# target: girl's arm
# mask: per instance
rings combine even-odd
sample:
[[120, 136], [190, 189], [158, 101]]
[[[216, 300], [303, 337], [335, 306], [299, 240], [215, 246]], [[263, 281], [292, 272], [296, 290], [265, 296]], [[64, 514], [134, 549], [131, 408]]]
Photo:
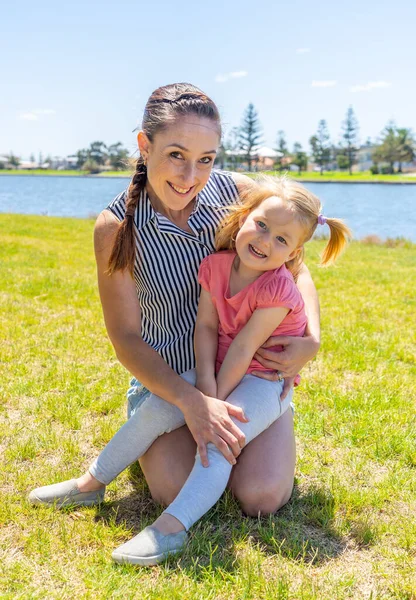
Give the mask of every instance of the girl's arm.
[[215, 375], [215, 368], [218, 340], [218, 326], [219, 322], [217, 310], [208, 291], [202, 288], [198, 307], [198, 311], [195, 329], [194, 341], [197, 373], [196, 388], [208, 396], [217, 397], [217, 385]]
[[232, 341], [217, 377], [217, 385], [218, 389], [217, 394], [218, 398], [224, 400], [240, 382], [247, 370], [257, 350], [269, 337], [288, 313], [289, 309], [285, 307], [266, 308], [256, 309], [248, 322]]
[[[297, 281], [297, 285], [305, 303], [305, 308], [308, 319], [308, 326], [304, 337], [280, 336], [272, 337], [263, 344], [254, 357], [265, 367], [276, 372], [272, 374], [259, 372], [254, 373], [260, 377], [268, 379], [277, 379], [277, 371], [286, 378], [282, 400], [292, 384], [292, 378], [311, 360], [316, 356], [320, 345], [320, 323], [319, 302], [317, 292], [307, 267], [303, 265]], [[267, 348], [279, 345], [284, 347], [283, 352], [276, 352]]]
[[119, 222], [110, 211], [104, 210], [98, 217], [94, 232], [94, 242], [99, 290], [107, 331], [119, 360], [127, 370], [152, 392], [180, 408], [184, 414], [186, 422], [198, 446], [203, 464], [207, 466], [206, 444], [211, 441], [224, 455], [230, 463], [235, 464], [234, 456], [238, 456], [244, 443], [244, 435], [231, 419], [231, 414], [241, 421], [245, 420], [242, 410], [205, 395], [185, 381], [171, 369], [159, 354], [143, 341], [141, 334], [141, 313], [134, 281], [128, 271], [118, 271], [110, 276], [107, 273], [108, 261], [118, 228]]

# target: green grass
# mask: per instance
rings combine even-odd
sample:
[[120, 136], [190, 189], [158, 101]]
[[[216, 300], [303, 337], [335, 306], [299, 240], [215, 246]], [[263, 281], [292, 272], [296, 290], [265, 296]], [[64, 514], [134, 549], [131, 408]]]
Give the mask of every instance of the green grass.
[[319, 357], [304, 369], [302, 385], [296, 393], [296, 431], [298, 454], [295, 489], [291, 501], [276, 516], [260, 519], [243, 518], [235, 501], [228, 494], [192, 529], [191, 544], [181, 559], [150, 570], [112, 565], [111, 550], [150, 522], [159, 512], [137, 467], [127, 471], [109, 486], [105, 504], [99, 508], [59, 511], [30, 507], [25, 497], [32, 487], [74, 476], [82, 472], [124, 420], [128, 375], [118, 362], [106, 336], [97, 292], [92, 245], [92, 220], [0, 215], [0, 298], [1, 302], [0, 343], [0, 599], [91, 598], [273, 600], [415, 599], [416, 582], [416, 488], [415, 357], [416, 353], [414, 276], [416, 265], [416, 246], [407, 243], [391, 247], [354, 242], [335, 268], [322, 269], [315, 267], [323, 241], [308, 243], [307, 258], [321, 297], [323, 340]]
[[[353, 173], [351, 176], [347, 172], [335, 171], [330, 172], [326, 170], [322, 176], [317, 172], [308, 171], [299, 176], [296, 172], [285, 172], [289, 176], [305, 182], [310, 181], [322, 182], [367, 183], [412, 183], [416, 184], [416, 177], [408, 174], [382, 175], [372, 175], [369, 171]], [[56, 176], [84, 176], [89, 174], [84, 171], [69, 170], [65, 171], [51, 170], [18, 170], [0, 170], [0, 175], [33, 175]], [[123, 171], [105, 171], [95, 175], [88, 175], [94, 177], [132, 177], [132, 171], [125, 170]], [[278, 174], [280, 172], [268, 171], [263, 174]], [[250, 176], [255, 176], [255, 173], [245, 173]]]
[[[322, 176], [319, 172], [307, 171], [299, 175], [295, 172], [285, 171], [287, 175], [296, 179], [301, 182], [319, 182], [323, 183], [327, 182], [358, 183], [412, 183], [416, 184], [416, 176], [407, 174], [382, 175], [384, 174], [373, 175], [370, 171], [355, 172], [350, 176], [348, 172], [338, 171], [325, 171]], [[267, 171], [266, 174], [280, 174], [279, 172], [271, 171]], [[248, 174], [252, 176], [255, 174]]]

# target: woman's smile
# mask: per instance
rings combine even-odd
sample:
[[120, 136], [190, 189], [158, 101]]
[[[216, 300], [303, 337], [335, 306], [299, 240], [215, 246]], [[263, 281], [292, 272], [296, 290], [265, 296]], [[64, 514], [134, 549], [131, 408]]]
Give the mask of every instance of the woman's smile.
[[195, 186], [192, 186], [187, 188], [183, 188], [172, 183], [168, 181], [167, 183], [174, 192], [182, 197], [183, 197], [190, 193], [194, 190]]

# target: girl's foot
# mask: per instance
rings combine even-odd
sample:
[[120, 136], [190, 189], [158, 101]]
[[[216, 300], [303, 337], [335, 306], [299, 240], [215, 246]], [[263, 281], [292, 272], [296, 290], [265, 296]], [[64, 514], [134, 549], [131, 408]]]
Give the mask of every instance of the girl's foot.
[[177, 518], [165, 512], [160, 515], [152, 525], [152, 526], [160, 531], [163, 535], [174, 534], [185, 531], [185, 527]]
[[[99, 482], [88, 473], [89, 478], [85, 475], [77, 480], [75, 479], [37, 488], [29, 494], [29, 500], [32, 505], [46, 505], [60, 507], [69, 505], [78, 506], [89, 506], [98, 504], [104, 500], [105, 486]], [[95, 480], [91, 482], [90, 478]]]
[[166, 560], [169, 556], [179, 553], [184, 549], [187, 539], [187, 533], [183, 530], [177, 533], [171, 533], [164, 536], [154, 525], [146, 528], [135, 537], [113, 551], [112, 556], [113, 560], [118, 563], [127, 563], [136, 565], [149, 566], [155, 565]]

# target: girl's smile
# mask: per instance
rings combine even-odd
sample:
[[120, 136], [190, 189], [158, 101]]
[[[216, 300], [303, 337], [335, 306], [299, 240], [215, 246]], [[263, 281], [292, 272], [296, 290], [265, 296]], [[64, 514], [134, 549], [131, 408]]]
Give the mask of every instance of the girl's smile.
[[236, 237], [236, 251], [240, 259], [239, 265], [249, 272], [255, 271], [260, 274], [265, 271], [277, 269], [287, 262], [293, 259], [301, 249], [305, 233], [303, 227], [295, 217], [294, 213], [280, 198], [272, 197], [265, 200], [246, 217]]

